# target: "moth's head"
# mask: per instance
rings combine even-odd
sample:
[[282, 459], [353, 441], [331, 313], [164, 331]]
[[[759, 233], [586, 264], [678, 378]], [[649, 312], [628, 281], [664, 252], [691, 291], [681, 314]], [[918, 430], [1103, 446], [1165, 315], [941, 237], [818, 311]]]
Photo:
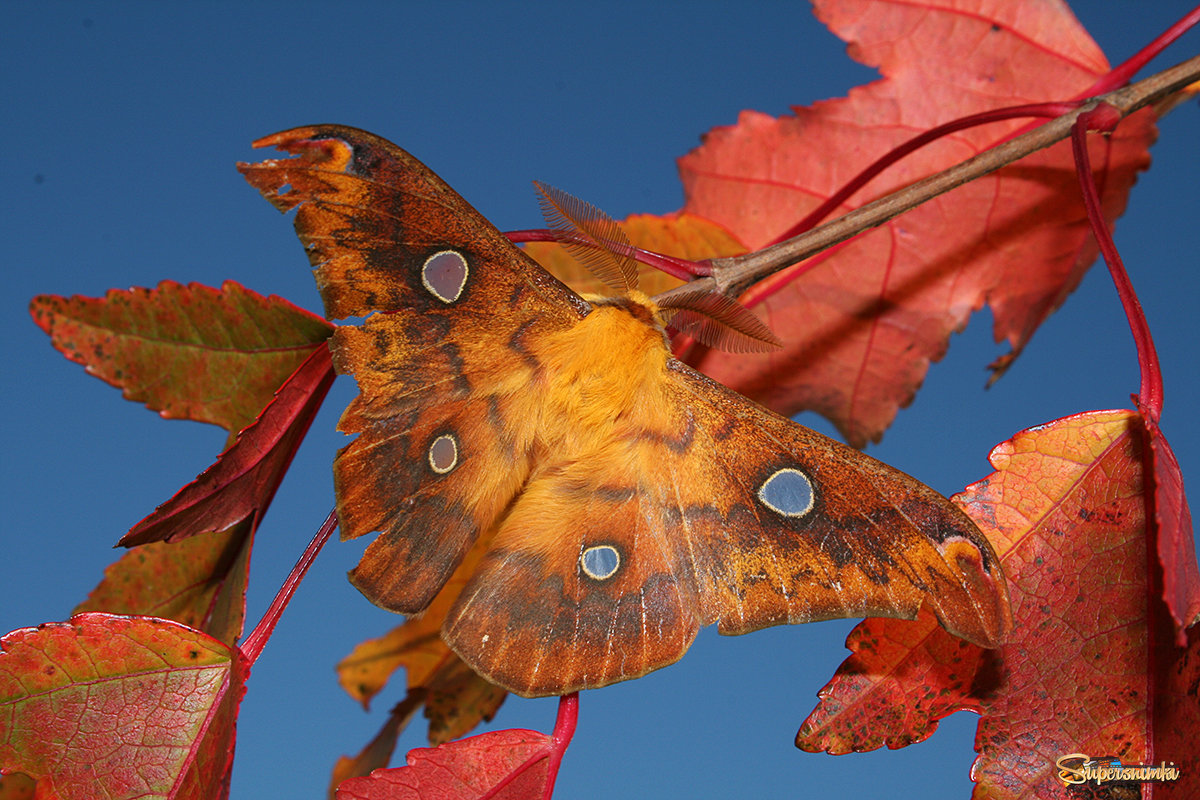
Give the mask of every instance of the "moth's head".
[[607, 295], [584, 295], [584, 299], [594, 306], [603, 307], [616, 307], [624, 310], [632, 316], [647, 325], [666, 330], [668, 323], [654, 298], [635, 288], [624, 290], [622, 295], [615, 296]]
[[628, 289], [620, 296], [584, 296], [593, 306], [620, 308], [644, 324], [661, 332], [669, 350], [672, 334], [685, 334], [712, 348], [735, 353], [768, 351], [779, 347], [783, 344], [758, 317], [735, 300], [719, 293], [705, 290], [681, 291], [660, 296], [662, 303], [637, 289]]
[[731, 352], [763, 352], [781, 347], [782, 343], [756, 315], [732, 298], [714, 291], [677, 289], [662, 296], [660, 303], [639, 290], [636, 250], [616, 221], [597, 208], [562, 191], [535, 181], [546, 224], [561, 236], [560, 244], [598, 279], [618, 292], [618, 296], [585, 296], [593, 306], [614, 306], [623, 308], [639, 320], [663, 333], [668, 345], [671, 331], [688, 335], [707, 346]]
[[626, 313], [639, 322], [659, 332], [666, 348], [670, 350], [670, 335], [668, 331], [668, 323], [654, 299], [637, 289], [627, 289], [621, 296], [584, 295], [584, 299], [597, 308], [611, 308]]

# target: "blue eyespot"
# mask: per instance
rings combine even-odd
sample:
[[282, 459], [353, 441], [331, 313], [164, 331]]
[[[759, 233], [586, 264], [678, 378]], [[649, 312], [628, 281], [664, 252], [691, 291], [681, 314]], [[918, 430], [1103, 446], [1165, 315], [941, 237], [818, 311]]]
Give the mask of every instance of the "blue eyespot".
[[580, 565], [584, 573], [589, 577], [595, 580], [606, 580], [612, 577], [620, 568], [620, 555], [617, 549], [609, 545], [601, 545], [588, 548], [582, 554], [580, 558]]
[[758, 492], [758, 498], [767, 508], [778, 514], [789, 517], [799, 517], [808, 513], [814, 507], [815, 495], [812, 483], [804, 473], [794, 468], [785, 468], [777, 471], [764, 481]]

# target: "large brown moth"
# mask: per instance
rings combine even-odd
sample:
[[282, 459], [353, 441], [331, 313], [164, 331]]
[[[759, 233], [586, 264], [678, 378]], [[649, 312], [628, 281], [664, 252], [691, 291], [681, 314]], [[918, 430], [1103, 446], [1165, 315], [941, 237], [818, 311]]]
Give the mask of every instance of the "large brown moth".
[[360, 393], [343, 414], [339, 429], [357, 436], [334, 460], [336, 500], [343, 540], [378, 532], [349, 578], [375, 604], [408, 615], [423, 611], [473, 546], [487, 549], [442, 624], [443, 639], [480, 675], [523, 696], [561, 694], [636, 677], [679, 660], [702, 626], [716, 622], [722, 634], [740, 634], [770, 625], [860, 616], [913, 617], [924, 604], [950, 632], [984, 646], [998, 645], [1011, 626], [1005, 583], [996, 554], [968, 517], [933, 490], [892, 468], [761, 407], [673, 358], [664, 335], [664, 313], [652, 299], [631, 289], [613, 299], [585, 300], [542, 269], [419, 161], [382, 138], [348, 127], [312, 125], [256, 141], [295, 156], [240, 166], [247, 179], [281, 210], [297, 209], [295, 227], [312, 263], [328, 318], [366, 317], [361, 325], [338, 326], [331, 345], [337, 371], [355, 376]]

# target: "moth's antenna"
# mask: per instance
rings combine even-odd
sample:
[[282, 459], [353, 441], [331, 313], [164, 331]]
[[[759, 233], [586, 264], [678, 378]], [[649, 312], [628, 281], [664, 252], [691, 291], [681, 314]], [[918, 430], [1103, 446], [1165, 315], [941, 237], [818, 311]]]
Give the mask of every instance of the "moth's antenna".
[[615, 290], [624, 293], [637, 288], [638, 276], [636, 261], [633, 257], [634, 247], [615, 220], [596, 207], [569, 194], [540, 182], [534, 181], [543, 215], [547, 226], [562, 236], [560, 243], [597, 278]]
[[707, 346], [733, 353], [764, 352], [782, 347], [782, 341], [751, 311], [732, 298], [717, 292], [697, 289], [693, 291], [675, 292], [664, 298], [660, 305], [665, 320], [679, 332], [688, 334]]

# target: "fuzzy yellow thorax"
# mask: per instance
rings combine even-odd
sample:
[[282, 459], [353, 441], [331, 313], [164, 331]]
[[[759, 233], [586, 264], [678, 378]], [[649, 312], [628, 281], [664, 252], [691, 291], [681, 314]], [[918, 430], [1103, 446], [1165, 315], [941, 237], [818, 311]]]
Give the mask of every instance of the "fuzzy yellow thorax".
[[651, 410], [661, 394], [669, 352], [657, 306], [646, 294], [632, 290], [627, 297], [593, 302], [593, 310], [578, 323], [541, 341], [535, 352], [547, 378], [542, 401], [543, 441], [577, 452], [587, 450], [589, 441], [611, 440], [613, 432]]

